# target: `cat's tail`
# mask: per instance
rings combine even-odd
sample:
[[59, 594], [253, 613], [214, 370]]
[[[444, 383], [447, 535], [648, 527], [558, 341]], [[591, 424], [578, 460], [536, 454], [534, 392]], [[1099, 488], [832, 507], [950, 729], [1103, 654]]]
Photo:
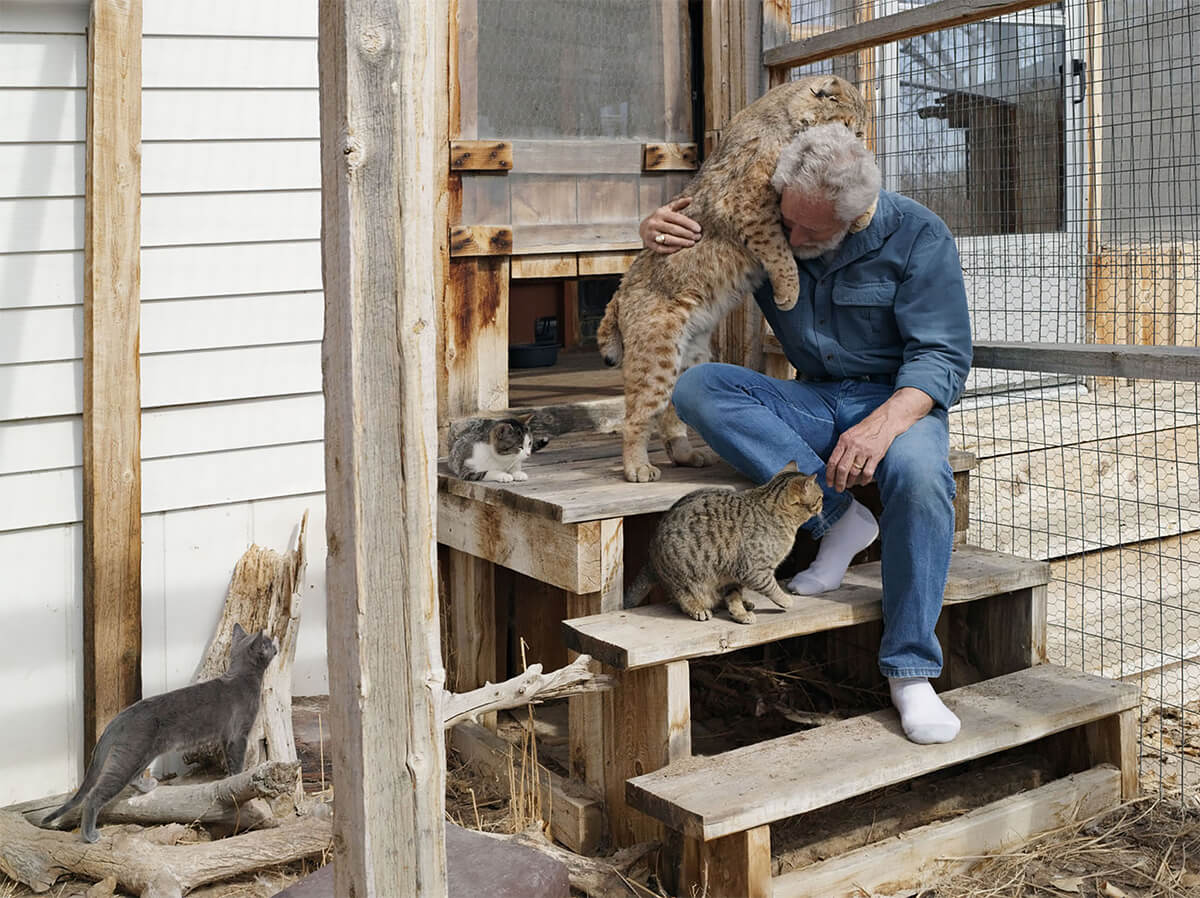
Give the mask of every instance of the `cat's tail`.
[[62, 805], [41, 819], [40, 825], [45, 826], [69, 813], [81, 803], [96, 784], [103, 769], [115, 737], [113, 733], [114, 728], [110, 726], [103, 733], [94, 750], [83, 780], [74, 794]]
[[597, 329], [597, 342], [605, 364], [610, 367], [616, 367], [621, 365], [623, 358], [623, 342], [618, 320], [618, 297], [614, 296], [607, 304], [603, 318]]
[[651, 563], [647, 562], [642, 568], [634, 582], [624, 594], [623, 603], [623, 608], [627, 609], [639, 606], [646, 598], [654, 586], [659, 582]]

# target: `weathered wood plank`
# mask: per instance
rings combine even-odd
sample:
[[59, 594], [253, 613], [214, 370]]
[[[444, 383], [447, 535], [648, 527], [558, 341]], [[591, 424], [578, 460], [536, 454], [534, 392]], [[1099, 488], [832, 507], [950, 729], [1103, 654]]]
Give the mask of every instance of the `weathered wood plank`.
[[605, 567], [601, 535], [606, 521], [563, 523], [519, 509], [473, 501], [442, 491], [438, 505], [438, 542], [460, 552], [504, 566], [545, 583], [577, 593], [598, 592], [612, 575], [611, 566]]
[[698, 169], [698, 149], [695, 143], [648, 143], [643, 145], [643, 170], [648, 172], [657, 171], [682, 171]]
[[118, 712], [141, 697], [141, 506], [139, 328], [140, 273], [141, 0], [98, 0], [92, 3], [88, 33], [84, 278], [83, 418], [83, 500], [84, 756], [88, 757], [104, 728]]
[[[608, 694], [586, 694], [569, 698], [569, 733], [570, 771], [573, 778], [582, 780], [603, 793], [605, 786], [605, 758], [604, 711]], [[585, 527], [594, 528], [595, 536], [592, 546], [598, 551], [598, 564], [601, 574], [596, 591], [568, 596], [567, 611], [569, 615], [612, 613], [621, 607], [624, 579], [624, 531], [622, 518], [592, 522]], [[601, 667], [598, 661], [593, 661], [590, 669], [599, 672]], [[574, 660], [576, 653], [568, 653], [569, 659]]]
[[604, 712], [605, 800], [612, 836], [617, 845], [623, 846], [645, 841], [662, 841], [665, 835], [659, 822], [627, 807], [625, 800], [625, 780], [642, 772], [659, 769], [691, 755], [691, 734], [689, 664], [685, 661], [632, 671], [606, 670], [615, 677], [614, 689], [606, 694]]
[[452, 257], [509, 255], [513, 250], [513, 229], [507, 225], [457, 225], [450, 228], [450, 252]]
[[[539, 767], [537, 773], [543, 808], [548, 811], [552, 837], [575, 852], [584, 855], [594, 855], [600, 846], [604, 835], [604, 809], [601, 799], [580, 783], [568, 781], [543, 767]], [[476, 724], [468, 722], [455, 725], [450, 734], [451, 746], [464, 757], [503, 781], [507, 781], [516, 752], [513, 745], [489, 730]]]
[[[851, 566], [840, 589], [817, 596], [797, 597], [791, 610], [775, 609], [766, 598], [757, 602], [757, 621], [750, 627], [719, 616], [708, 621], [695, 621], [682, 614], [674, 604], [649, 605], [612, 614], [565, 621], [567, 645], [617, 668], [630, 669], [720, 653], [882, 618], [879, 562]], [[944, 602], [952, 604], [1043, 585], [1049, 577], [1049, 565], [964, 546], [953, 553]]]
[[450, 161], [450, 170], [455, 171], [506, 171], [513, 169], [513, 155], [511, 142], [490, 140], [486, 141], [455, 139], [449, 143]]
[[633, 218], [620, 222], [551, 224], [542, 225], [538, 224], [518, 225], [514, 223], [512, 237], [512, 254], [529, 254], [575, 252], [624, 251], [642, 248], [638, 230], [639, 221]]
[[974, 345], [973, 367], [1153, 380], [1200, 382], [1200, 348], [1168, 346], [1067, 344], [981, 342]]
[[[708, 842], [688, 839], [685, 845], [678, 895], [702, 895], [706, 898], [772, 898], [777, 895], [771, 875], [770, 827], [765, 825]], [[824, 893], [815, 892], [804, 894], [820, 895], [824, 898]]]
[[[442, 601], [448, 605], [449, 648], [450, 656], [447, 660], [449, 688], [456, 692], [465, 692], [498, 680], [496, 665], [496, 632], [494, 624], [495, 600], [494, 565], [490, 562], [451, 548], [448, 554], [447, 592]], [[480, 723], [493, 731], [496, 726], [496, 711], [482, 715]]]
[[575, 278], [579, 272], [575, 254], [559, 254], [513, 256], [511, 263], [511, 278], [516, 279], [553, 278]]
[[327, 625], [333, 765], [340, 796], [334, 827], [335, 893], [361, 896], [445, 894], [443, 680], [436, 581], [437, 329], [435, 262], [446, 223], [437, 219], [435, 182], [446, 144], [435, 123], [446, 119], [446, 12], [431, 0], [369, 5], [351, 0], [322, 0], [319, 7], [320, 110], [325, 311], [324, 376], [328, 582]]
[[508, 367], [507, 363], [509, 288], [509, 262], [507, 258], [488, 258], [478, 257], [451, 261], [440, 314], [439, 399], [440, 422], [448, 424], [450, 420], [478, 412], [503, 408], [508, 404]]
[[926, 5], [787, 43], [767, 50], [763, 53], [763, 65], [773, 68], [782, 68], [805, 65], [858, 50], [1010, 13], [1047, 4], [1049, 0], [937, 0]]
[[866, 894], [894, 894], [919, 887], [976, 865], [982, 855], [1001, 852], [1033, 836], [1103, 812], [1121, 801], [1119, 772], [1109, 767], [1097, 767], [1050, 783], [1027, 792], [1001, 799], [947, 822], [930, 824], [775, 878], [773, 882], [773, 898], [805, 898], [815, 895], [831, 898], [850, 898]]
[[975, 758], [983, 757], [1137, 707], [1138, 688], [1045, 664], [943, 693], [943, 701], [962, 719], [962, 730], [954, 742], [919, 746], [906, 740], [894, 710], [887, 709], [706, 758], [695, 758], [628, 781], [627, 802], [693, 838], [711, 840], [820, 807]]
[[594, 276], [618, 274], [624, 274], [638, 254], [636, 251], [613, 251], [609, 252], [587, 252], [578, 254], [579, 276]]

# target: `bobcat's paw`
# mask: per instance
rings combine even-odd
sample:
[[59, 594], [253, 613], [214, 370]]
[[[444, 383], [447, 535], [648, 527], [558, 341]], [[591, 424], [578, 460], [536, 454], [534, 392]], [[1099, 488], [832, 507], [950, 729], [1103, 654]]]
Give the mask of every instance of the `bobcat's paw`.
[[515, 481], [524, 481], [528, 480], [528, 476], [527, 472], [521, 471], [517, 471], [512, 473], [512, 479]]
[[691, 615], [696, 621], [705, 621], [711, 619], [711, 614], [709, 610], [705, 609], [701, 609], [690, 613]]
[[856, 219], [851, 225], [849, 229], [849, 233], [856, 233], [866, 228], [872, 220], [876, 210], [876, 202], [872, 202], [870, 208]]
[[795, 282], [790, 282], [774, 290], [774, 300], [777, 307], [783, 311], [787, 311], [791, 309], [796, 305], [799, 295], [799, 285]]
[[780, 590], [778, 594], [770, 596], [769, 597], [776, 605], [782, 608], [787, 609], [791, 608], [793, 604], [793, 598]]
[[627, 465], [625, 468], [625, 476], [628, 482], [642, 483], [658, 481], [661, 476], [661, 472], [659, 468], [647, 462], [634, 465]]
[[691, 448], [687, 451], [671, 457], [676, 466], [705, 467], [715, 464], [717, 460], [716, 454], [709, 449], [701, 448]]

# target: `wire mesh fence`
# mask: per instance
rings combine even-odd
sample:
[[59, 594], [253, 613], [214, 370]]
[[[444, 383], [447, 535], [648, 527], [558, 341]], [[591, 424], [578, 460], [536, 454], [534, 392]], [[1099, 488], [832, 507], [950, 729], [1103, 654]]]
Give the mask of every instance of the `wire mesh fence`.
[[[875, 110], [873, 144], [888, 188], [911, 196], [937, 212], [957, 235], [977, 341], [1197, 345], [1197, 253], [1200, 210], [1195, 91], [1200, 79], [1200, 9], [1184, 0], [1070, 0], [908, 38], [794, 69], [795, 74], [830, 71], [855, 81]], [[1140, 683], [1144, 698], [1140, 748], [1144, 785], [1165, 790], [1200, 784], [1200, 387], [1193, 383], [1057, 375], [1047, 371], [976, 370], [951, 418], [952, 444], [977, 454], [978, 466], [972, 473], [969, 543], [1050, 562], [1048, 634], [1050, 660], [1067, 666]], [[792, 39], [798, 39], [926, 4], [907, 0], [792, 0]]]

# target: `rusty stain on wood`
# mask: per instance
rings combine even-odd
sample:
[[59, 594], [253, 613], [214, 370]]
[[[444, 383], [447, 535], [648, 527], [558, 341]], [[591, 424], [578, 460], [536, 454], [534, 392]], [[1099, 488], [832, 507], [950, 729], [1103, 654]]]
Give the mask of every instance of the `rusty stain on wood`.
[[513, 147], [510, 141], [450, 140], [450, 168], [454, 171], [507, 171], [513, 169]]
[[513, 229], [507, 225], [498, 225], [494, 226], [480, 225], [468, 226], [458, 225], [450, 228], [450, 252], [452, 257], [499, 255], [510, 255], [513, 247]]
[[643, 171], [695, 170], [698, 166], [698, 149], [695, 143], [648, 143], [643, 145]]

